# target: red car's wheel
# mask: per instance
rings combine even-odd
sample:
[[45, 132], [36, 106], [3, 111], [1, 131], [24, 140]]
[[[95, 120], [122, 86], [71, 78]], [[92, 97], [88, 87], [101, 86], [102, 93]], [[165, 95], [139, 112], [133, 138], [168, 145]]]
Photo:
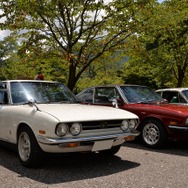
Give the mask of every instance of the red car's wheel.
[[154, 119], [149, 119], [151, 120], [146, 120], [142, 125], [142, 132], [141, 134], [142, 140], [146, 146], [153, 148], [160, 148], [165, 146], [167, 140], [167, 136], [166, 132], [162, 123]]

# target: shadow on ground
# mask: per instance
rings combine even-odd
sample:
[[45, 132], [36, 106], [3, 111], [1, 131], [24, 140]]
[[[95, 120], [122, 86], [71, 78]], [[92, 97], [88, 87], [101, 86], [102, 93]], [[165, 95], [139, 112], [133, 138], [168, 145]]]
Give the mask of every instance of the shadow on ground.
[[18, 178], [24, 178], [26, 177], [42, 183], [48, 184], [52, 184], [65, 182], [69, 182], [87, 179], [105, 176], [138, 167], [141, 164], [130, 161], [122, 160], [119, 156], [115, 156], [111, 158], [105, 158], [98, 154], [89, 154], [63, 155], [48, 155], [45, 159], [41, 168], [35, 169], [27, 169], [21, 165], [15, 152], [13, 152], [5, 148], [0, 147], [0, 154], [1, 156], [0, 161], [0, 165], [18, 174]]
[[178, 141], [177, 142], [175, 141], [168, 142], [163, 148], [159, 149], [154, 149], [146, 147], [138, 138], [137, 140], [129, 142], [126, 142], [123, 146], [139, 149], [150, 151], [153, 151], [163, 153], [177, 155], [184, 156], [188, 156], [188, 142]]

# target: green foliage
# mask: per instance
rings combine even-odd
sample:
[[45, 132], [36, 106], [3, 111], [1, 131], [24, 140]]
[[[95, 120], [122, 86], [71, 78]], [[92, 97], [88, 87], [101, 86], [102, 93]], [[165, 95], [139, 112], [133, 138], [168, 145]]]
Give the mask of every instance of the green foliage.
[[103, 54], [103, 56], [94, 62], [88, 67], [82, 76], [79, 80], [77, 84], [75, 89], [75, 93], [79, 92], [85, 88], [88, 87], [98, 85], [118, 84], [124, 83], [123, 82], [121, 72], [122, 67], [126, 60], [127, 59], [123, 59], [125, 54], [120, 51], [115, 52], [111, 53], [110, 52]]
[[[1, 27], [9, 29], [13, 31], [12, 35], [21, 37], [21, 45], [19, 51], [19, 56], [26, 59], [29, 64], [34, 61], [37, 62], [42, 62], [37, 59], [45, 59], [42, 53], [43, 51], [45, 55], [48, 51], [54, 51], [61, 56], [61, 59], [57, 58], [57, 68], [60, 62], [66, 65], [62, 67], [69, 69], [65, 72], [69, 74], [60, 79], [66, 79], [68, 80], [67, 84], [70, 89], [73, 89], [77, 82], [88, 67], [106, 52], [111, 52], [120, 48], [124, 42], [130, 35], [136, 31], [140, 17], [141, 9], [146, 10], [149, 1], [138, 1], [130, 0], [124, 1], [116, 0], [106, 3], [101, 0], [89, 0], [76, 1], [68, 0], [64, 1], [58, 0], [12, 0], [14, 1], [2, 0], [0, 6], [2, 11], [1, 18], [5, 17], [6, 19], [5, 23], [1, 23]], [[53, 72], [53, 67], [49, 67], [48, 73]], [[31, 59], [27, 59], [29, 54]], [[35, 67], [39, 67], [42, 65], [38, 65]], [[48, 65], [51, 65], [48, 60]], [[47, 55], [50, 56], [51, 52]], [[55, 59], [50, 57], [49, 59]]]
[[154, 81], [157, 85], [157, 87], [179, 87], [185, 85], [187, 75], [188, 57], [187, 50], [188, 52], [188, 26], [187, 22], [188, 10], [188, 6], [185, 0], [181, 0], [177, 1], [171, 0], [173, 1], [165, 1], [164, 3], [156, 5], [153, 11], [153, 13], [149, 20], [147, 20], [147, 24], [134, 36], [129, 41], [132, 46], [129, 51], [130, 60], [128, 63], [129, 69], [132, 65], [133, 67], [129, 73], [125, 69], [125, 74], [127, 74], [127, 77], [135, 72], [138, 76], [142, 77], [144, 74], [149, 79]]
[[185, 86], [188, 82], [187, 68], [188, 64], [188, 19], [188, 9], [187, 0], [167, 0], [160, 4], [155, 0], [115, 0], [107, 2], [102, 0], [84, 0], [80, 1], [66, 0], [0, 0], [0, 18], [5, 21], [0, 23], [1, 30], [8, 29], [12, 31], [11, 36], [0, 42], [0, 59], [1, 75], [0, 79], [15, 79], [19, 78], [32, 79], [41, 68], [46, 80], [57, 80], [65, 82], [70, 89], [77, 91], [92, 85], [98, 85], [120, 83], [129, 83], [147, 85], [154, 88], [161, 87], [166, 87]]

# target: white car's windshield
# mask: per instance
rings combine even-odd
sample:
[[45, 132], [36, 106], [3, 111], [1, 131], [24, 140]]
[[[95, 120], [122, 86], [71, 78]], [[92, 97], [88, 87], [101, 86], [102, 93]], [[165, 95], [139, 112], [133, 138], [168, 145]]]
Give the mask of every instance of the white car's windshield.
[[11, 82], [10, 88], [11, 92], [12, 102], [15, 103], [25, 103], [29, 101], [29, 100], [33, 100], [37, 103], [48, 103], [55, 102], [53, 103], [59, 102], [74, 103], [78, 102], [77, 98], [76, 97], [64, 84], [52, 82]]
[[148, 87], [142, 86], [121, 86], [121, 90], [122, 90], [124, 95], [130, 104], [131, 103], [145, 103], [156, 102], [161, 101], [159, 102], [163, 101], [162, 97], [159, 94], [155, 93], [155, 91]]

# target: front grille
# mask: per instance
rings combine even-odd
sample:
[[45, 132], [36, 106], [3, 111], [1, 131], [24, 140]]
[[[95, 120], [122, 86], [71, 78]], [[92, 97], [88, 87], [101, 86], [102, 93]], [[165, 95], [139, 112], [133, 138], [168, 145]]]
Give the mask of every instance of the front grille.
[[122, 120], [109, 120], [111, 121], [107, 120], [108, 121], [103, 120], [105, 121], [101, 121], [87, 122], [82, 122], [82, 128], [83, 130], [87, 130], [102, 129], [115, 128], [120, 127], [120, 126], [122, 122]]

